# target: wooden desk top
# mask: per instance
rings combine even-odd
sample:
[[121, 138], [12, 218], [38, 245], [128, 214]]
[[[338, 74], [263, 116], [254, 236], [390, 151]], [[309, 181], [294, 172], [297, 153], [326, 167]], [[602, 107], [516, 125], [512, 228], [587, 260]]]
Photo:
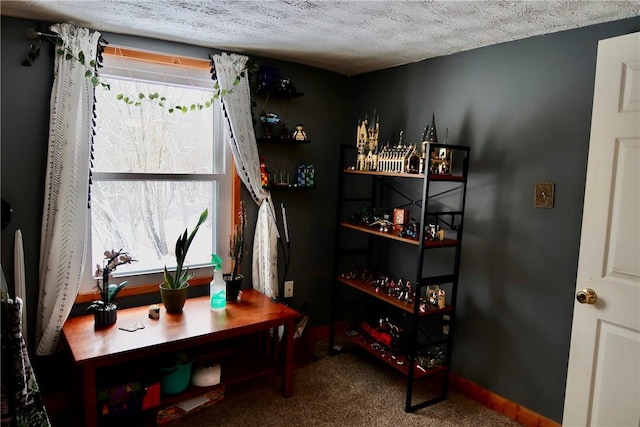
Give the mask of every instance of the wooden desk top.
[[[162, 346], [165, 350], [172, 348], [179, 349], [189, 345], [194, 345], [211, 341], [213, 335], [218, 339], [224, 339], [274, 327], [296, 318], [299, 314], [294, 310], [282, 304], [276, 303], [260, 292], [251, 289], [243, 291], [240, 302], [227, 304], [225, 312], [214, 312], [210, 310], [208, 296], [187, 299], [182, 313], [177, 314], [167, 313], [160, 303], [160, 318], [154, 321], [148, 317], [148, 306], [137, 307], [119, 310], [116, 324], [103, 329], [94, 329], [94, 314], [71, 317], [64, 323], [63, 332], [76, 363], [94, 363], [98, 364], [114, 357], [125, 358], [129, 352], [139, 354], [141, 350], [153, 353], [155, 347]], [[118, 327], [134, 325], [140, 321], [146, 328], [131, 332], [122, 330]]]

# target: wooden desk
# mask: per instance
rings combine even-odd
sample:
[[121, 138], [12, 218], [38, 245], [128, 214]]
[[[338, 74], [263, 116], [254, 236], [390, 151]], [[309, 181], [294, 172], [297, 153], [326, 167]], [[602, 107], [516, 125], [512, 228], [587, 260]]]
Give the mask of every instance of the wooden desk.
[[[279, 362], [272, 356], [272, 364], [264, 364], [252, 371], [249, 366], [241, 368], [241, 374], [226, 375], [223, 367], [221, 384], [232, 384], [279, 370], [282, 375], [282, 393], [286, 398], [292, 395], [294, 361], [293, 338], [295, 320], [299, 315], [296, 311], [284, 305], [272, 302], [268, 297], [255, 290], [244, 290], [240, 302], [228, 304], [225, 312], [210, 312], [208, 296], [187, 299], [182, 314], [168, 314], [161, 305], [160, 320], [148, 319], [148, 306], [118, 310], [118, 323], [104, 329], [95, 330], [93, 315], [70, 317], [63, 326], [63, 333], [77, 365], [82, 371], [85, 426], [95, 426], [97, 422], [97, 388], [96, 369], [149, 357], [155, 357], [167, 353], [172, 353], [217, 341], [263, 332], [284, 325], [284, 334], [279, 345], [284, 352], [277, 351]], [[146, 327], [132, 333], [117, 328], [126, 325], [132, 325], [141, 321]], [[199, 389], [190, 393], [179, 394], [180, 398], [173, 398], [174, 402], [194, 396], [196, 392], [202, 394], [207, 390]]]

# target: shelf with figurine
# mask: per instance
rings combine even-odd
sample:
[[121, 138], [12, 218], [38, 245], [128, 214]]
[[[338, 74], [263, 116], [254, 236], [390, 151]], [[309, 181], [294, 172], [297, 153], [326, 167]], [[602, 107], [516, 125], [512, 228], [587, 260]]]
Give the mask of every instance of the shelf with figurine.
[[269, 66], [261, 65], [256, 73], [254, 88], [254, 95], [264, 97], [291, 98], [302, 97], [304, 94], [298, 91], [290, 78], [282, 78], [279, 68]]
[[[278, 68], [266, 66], [261, 66], [256, 75], [256, 83], [252, 94], [264, 98], [256, 128], [256, 142], [260, 145], [261, 157], [260, 169], [262, 187], [271, 191], [295, 191], [315, 189], [315, 170], [313, 165], [302, 162], [295, 167], [294, 159], [298, 154], [293, 155], [289, 149], [289, 160], [284, 159], [283, 152], [276, 145], [282, 147], [297, 147], [311, 143], [304, 126], [299, 123], [291, 128], [280, 115], [267, 109], [269, 97], [274, 96], [280, 98], [294, 98], [304, 95], [297, 91], [291, 80], [282, 78]], [[275, 164], [268, 166], [265, 157]], [[287, 108], [285, 108], [282, 117], [287, 118]]]
[[[267, 106], [270, 98], [290, 99], [300, 97], [304, 95], [302, 92], [297, 91], [291, 79], [281, 77], [279, 68], [267, 66], [261, 66], [255, 75], [253, 86], [253, 93], [254, 97], [262, 98], [262, 106], [256, 111], [259, 111], [259, 121], [262, 127], [262, 135], [257, 138], [257, 142], [263, 144], [271, 143], [290, 144], [301, 144], [310, 142], [302, 125], [298, 124], [292, 130], [277, 113], [267, 110]], [[285, 108], [282, 116], [286, 119], [288, 108]]]
[[407, 333], [409, 332], [406, 315], [383, 311], [375, 314], [364, 314], [347, 329], [346, 334], [349, 340], [358, 346], [366, 350], [375, 357], [387, 363], [400, 371], [406, 376], [412, 375], [416, 379], [435, 374], [447, 372], [447, 349], [450, 348], [448, 340], [450, 320], [444, 313], [450, 314], [451, 310], [441, 310], [437, 309], [437, 300], [444, 301], [444, 291], [436, 286], [430, 292], [435, 296], [434, 300], [435, 308], [430, 310], [437, 314], [443, 314], [440, 322], [437, 317], [431, 318], [429, 333], [420, 337], [414, 345], [410, 345], [411, 339]]
[[[373, 170], [356, 170], [354, 166], [343, 170], [344, 173], [350, 174], [361, 175], [380, 176], [404, 178], [412, 178], [425, 179], [425, 173], [420, 174], [393, 172], [389, 172]], [[428, 176], [430, 180], [435, 181], [460, 182], [465, 181], [463, 176], [447, 174], [448, 175], [440, 174], [429, 174]]]
[[[360, 333], [350, 331], [347, 336], [349, 340], [353, 343], [400, 372], [406, 376], [410, 376], [409, 368], [410, 360], [408, 356], [404, 355], [396, 355], [391, 352], [384, 351], [381, 345]], [[413, 375], [414, 379], [419, 379], [433, 375], [446, 373], [448, 369], [446, 366], [428, 362], [422, 364], [420, 359], [416, 358]]]
[[[347, 273], [343, 273], [336, 279], [341, 283], [356, 289], [409, 313], [414, 313], [414, 294], [415, 290], [409, 281], [403, 284], [402, 280], [395, 281], [391, 280], [387, 277], [381, 278], [377, 276], [375, 278], [365, 279], [358, 277], [354, 277], [353, 271]], [[429, 297], [422, 297], [419, 303], [418, 316], [428, 316], [436, 314], [445, 314], [453, 310], [452, 306], [444, 304], [444, 296], [441, 305], [436, 298], [436, 301]], [[430, 278], [430, 281], [436, 283], [445, 283], [451, 281], [451, 276], [441, 276], [439, 277]], [[435, 285], [434, 288], [439, 289], [439, 285]]]
[[297, 124], [292, 132], [288, 126], [276, 113], [267, 113], [263, 112], [260, 116], [260, 122], [262, 126], [263, 136], [256, 138], [257, 142], [265, 143], [268, 142], [276, 142], [296, 144], [307, 143], [311, 142], [302, 124]]
[[270, 190], [294, 190], [292, 191], [315, 189], [315, 169], [313, 165], [306, 165], [303, 163], [298, 166], [295, 171], [295, 181], [291, 182], [291, 173], [287, 168], [281, 167], [277, 167], [271, 170], [267, 166], [265, 160], [261, 159], [260, 167], [261, 179], [261, 184], [263, 188]]
[[289, 137], [261, 137], [256, 139], [256, 143], [265, 145], [270, 144], [278, 144], [289, 145], [306, 144], [311, 143], [310, 139], [299, 140]]
[[[341, 227], [347, 228], [382, 237], [399, 241], [418, 246], [419, 242], [417, 237], [404, 237], [400, 235], [401, 228], [392, 226], [387, 229], [382, 229], [376, 225], [359, 225], [347, 222], [340, 222]], [[459, 245], [459, 241], [455, 239], [448, 239], [444, 238], [441, 240], [431, 240], [425, 239], [424, 246], [425, 248], [448, 247], [454, 247]]]
[[[354, 213], [345, 221], [340, 222], [341, 227], [346, 228], [381, 237], [395, 240], [409, 244], [419, 246], [420, 224], [414, 218], [410, 218], [410, 210], [403, 208], [395, 208], [391, 211], [383, 211], [373, 208], [368, 208], [364, 205], [358, 213]], [[434, 248], [455, 247], [459, 245], [456, 217], [462, 216], [462, 211], [439, 211], [437, 212], [426, 212], [426, 216], [429, 220], [425, 227], [423, 248]], [[450, 218], [449, 222], [444, 220]], [[448, 229], [442, 227], [446, 225]]]
[[374, 124], [370, 126], [366, 118], [360, 122], [357, 132], [357, 155], [355, 165], [344, 169], [344, 173], [377, 176], [400, 177], [424, 179], [426, 174], [431, 181], [465, 182], [465, 176], [453, 172], [455, 146], [448, 145], [448, 128], [444, 144], [438, 144], [435, 126], [435, 115], [432, 116], [432, 121], [423, 133], [419, 149], [417, 144], [405, 144], [403, 140], [404, 132], [400, 132], [398, 143], [392, 146], [388, 143], [381, 148], [379, 140], [379, 133], [380, 129], [379, 118], [374, 110]]
[[272, 184], [274, 185], [263, 186], [263, 189], [264, 188], [271, 191], [292, 191], [313, 190], [317, 188], [314, 186], [300, 186], [293, 184]]

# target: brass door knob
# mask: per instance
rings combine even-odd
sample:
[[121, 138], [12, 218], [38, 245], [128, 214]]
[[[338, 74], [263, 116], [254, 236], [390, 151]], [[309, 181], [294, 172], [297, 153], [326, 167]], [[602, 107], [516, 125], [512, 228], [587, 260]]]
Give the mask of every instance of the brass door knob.
[[595, 291], [589, 288], [587, 288], [578, 292], [576, 296], [577, 301], [582, 304], [594, 304], [597, 300], [597, 295]]

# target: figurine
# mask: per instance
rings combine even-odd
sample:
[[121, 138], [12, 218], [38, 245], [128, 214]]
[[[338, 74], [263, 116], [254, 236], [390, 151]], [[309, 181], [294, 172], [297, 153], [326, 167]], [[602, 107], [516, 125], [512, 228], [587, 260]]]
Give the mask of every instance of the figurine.
[[369, 151], [372, 152], [376, 150], [378, 144], [379, 132], [379, 117], [380, 116], [376, 117], [376, 112], [374, 108], [373, 117], [374, 123], [373, 127], [368, 129], [368, 141]]
[[420, 157], [417, 151], [417, 147], [414, 145], [411, 150], [411, 153], [407, 161], [406, 173], [416, 174], [420, 172]]
[[414, 218], [411, 218], [408, 223], [402, 227], [399, 233], [399, 237], [410, 238], [417, 238], [418, 236], [418, 231], [419, 225], [415, 220]]
[[268, 187], [269, 185], [269, 176], [267, 168], [264, 159], [261, 159], [260, 164], [261, 183], [262, 187]]
[[298, 187], [305, 187], [306, 183], [306, 176], [305, 169], [306, 171], [306, 166], [305, 164], [301, 164], [297, 169], [296, 178], [296, 183]]
[[307, 136], [302, 125], [300, 125], [300, 124], [296, 126], [295, 130], [292, 135], [292, 138], [297, 141], [305, 141], [307, 138]]
[[370, 224], [370, 226], [380, 225], [379, 230], [381, 232], [389, 232], [392, 227], [393, 229], [393, 224], [391, 221], [384, 219], [380, 219]]
[[414, 145], [403, 145], [403, 131], [400, 131], [398, 145], [391, 147], [387, 144], [378, 155], [377, 160], [377, 170], [385, 172], [406, 173], [408, 170], [409, 160], [413, 155], [416, 149]]
[[269, 124], [275, 124], [280, 122], [280, 119], [278, 115], [274, 113], [269, 113], [265, 114], [263, 113], [260, 118], [261, 122]]
[[275, 137], [275, 127], [279, 126], [282, 124], [280, 119], [277, 114], [273, 113], [267, 113], [263, 112], [260, 117], [260, 120], [263, 125], [265, 133], [265, 137], [270, 138]]
[[357, 132], [356, 145], [357, 149], [356, 170], [370, 171], [374, 171], [378, 169], [378, 141], [380, 128], [379, 117], [374, 109], [373, 120], [374, 124], [370, 127], [366, 115], [364, 120], [360, 121], [357, 127]]
[[277, 85], [280, 80], [280, 71], [278, 68], [261, 65], [257, 73], [258, 87], [260, 91], [271, 91], [276, 89]]
[[423, 141], [431, 143], [437, 143], [437, 135], [435, 123], [435, 115], [433, 112], [431, 122], [427, 129], [423, 138]]
[[289, 94], [293, 94], [297, 91], [291, 79], [280, 79], [278, 91], [282, 93]]
[[305, 186], [308, 187], [314, 187], [315, 183], [315, 170], [313, 165], [308, 165], [305, 170]]
[[428, 224], [426, 228], [426, 234], [425, 239], [431, 241], [437, 240], [438, 232], [440, 230], [440, 226], [435, 224]]

